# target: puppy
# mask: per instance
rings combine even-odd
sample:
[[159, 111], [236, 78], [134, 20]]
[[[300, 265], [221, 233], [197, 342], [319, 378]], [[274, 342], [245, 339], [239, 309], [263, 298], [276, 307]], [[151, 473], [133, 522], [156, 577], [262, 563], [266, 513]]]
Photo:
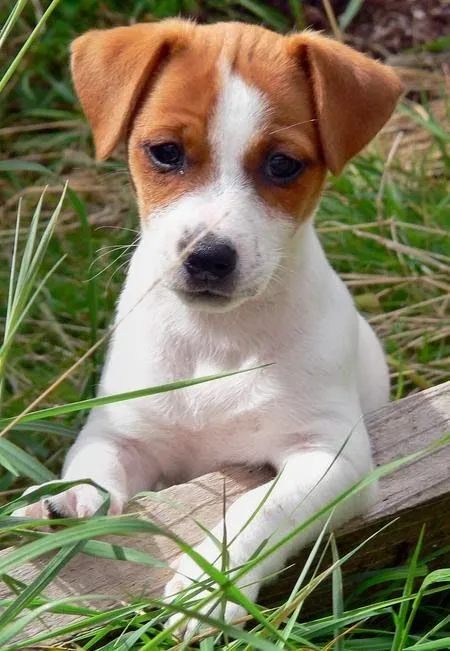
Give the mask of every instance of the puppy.
[[[337, 174], [372, 139], [391, 115], [402, 88], [393, 71], [330, 39], [310, 32], [282, 36], [256, 26], [233, 23], [200, 26], [182, 19], [88, 32], [72, 43], [72, 69], [75, 88], [93, 132], [98, 160], [106, 159], [121, 141], [125, 141], [141, 219], [141, 234], [118, 305], [116, 323], [98, 395], [121, 393], [183, 379], [271, 365], [246, 373], [168, 393], [113, 404], [93, 410], [64, 464], [63, 480], [90, 478], [111, 492], [111, 513], [119, 514], [131, 496], [161, 483], [182, 482], [232, 463], [271, 464], [279, 474], [276, 480], [238, 498], [212, 533], [221, 542], [226, 528], [228, 569], [232, 573], [258, 551], [265, 540], [272, 546], [372, 470], [371, 451], [363, 415], [389, 401], [388, 372], [380, 344], [367, 322], [357, 312], [348, 291], [327, 261], [312, 224], [327, 171]], [[320, 519], [236, 581], [248, 598], [255, 599], [264, 578], [281, 569], [287, 558], [317, 535], [325, 523]], [[27, 515], [85, 517], [94, 514], [102, 501], [94, 487], [80, 486], [26, 509]], [[185, 555], [166, 591], [168, 599], [200, 579], [203, 571]], [[334, 527], [365, 509], [375, 494], [369, 489], [346, 501], [333, 516]], [[221, 568], [220, 550], [209, 536], [196, 550], [210, 562]], [[235, 603], [226, 604], [225, 618], [232, 621], [243, 613]]]

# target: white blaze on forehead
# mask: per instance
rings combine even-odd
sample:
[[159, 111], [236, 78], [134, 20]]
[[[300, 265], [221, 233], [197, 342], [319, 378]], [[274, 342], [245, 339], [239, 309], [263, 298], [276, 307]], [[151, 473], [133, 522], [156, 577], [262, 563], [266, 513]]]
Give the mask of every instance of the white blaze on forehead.
[[264, 125], [269, 107], [262, 91], [248, 84], [238, 75], [232, 72], [221, 62], [221, 87], [215, 112], [210, 127], [210, 140], [214, 157], [219, 173], [219, 178], [235, 179], [241, 175], [244, 156], [250, 142], [258, 130]]

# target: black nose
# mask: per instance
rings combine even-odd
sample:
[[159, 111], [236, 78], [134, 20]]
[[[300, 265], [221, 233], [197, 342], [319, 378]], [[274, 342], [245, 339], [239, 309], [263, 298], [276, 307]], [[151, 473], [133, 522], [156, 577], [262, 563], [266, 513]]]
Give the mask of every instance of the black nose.
[[197, 243], [193, 251], [189, 254], [184, 263], [184, 266], [189, 275], [196, 280], [222, 280], [233, 272], [236, 266], [237, 256], [236, 250], [229, 244], [213, 236], [206, 236]]

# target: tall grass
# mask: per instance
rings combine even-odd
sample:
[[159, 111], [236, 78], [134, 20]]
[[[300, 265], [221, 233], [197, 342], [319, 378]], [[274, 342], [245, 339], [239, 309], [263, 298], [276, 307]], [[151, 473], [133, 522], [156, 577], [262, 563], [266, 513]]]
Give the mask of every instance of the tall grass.
[[[47, 98], [28, 81], [36, 71], [22, 67], [52, 11], [56, 23], [77, 10], [62, 0], [58, 18], [56, 1], [50, 2], [0, 79], [0, 92], [20, 111], [17, 120], [9, 120], [5, 129], [16, 138], [9, 146], [11, 157], [0, 162], [11, 186], [4, 214], [8, 220], [14, 210], [15, 224], [4, 223], [0, 259], [4, 261], [0, 290], [6, 290], [0, 365], [0, 394], [2, 411], [0, 445], [0, 498], [0, 530], [4, 543], [16, 542], [15, 548], [0, 558], [0, 578], [11, 589], [11, 597], [0, 604], [0, 649], [54, 648], [61, 636], [69, 639], [72, 648], [112, 650], [181, 648], [170, 629], [160, 626], [173, 611], [196, 617], [214, 632], [201, 633], [191, 642], [203, 649], [309, 649], [419, 651], [450, 648], [449, 569], [429, 571], [421, 556], [423, 533], [407, 565], [380, 571], [377, 576], [361, 574], [355, 594], [346, 595], [345, 565], [369, 539], [341, 558], [333, 536], [322, 530], [291, 593], [280, 606], [269, 608], [250, 604], [226, 571], [196, 557], [212, 590], [203, 606], [228, 598], [244, 606], [250, 614], [247, 630], [201, 613], [195, 585], [170, 606], [157, 600], [136, 597], [113, 608], [95, 605], [101, 595], [51, 600], [45, 590], [77, 553], [110, 559], [122, 558], [144, 569], [161, 565], [161, 561], [134, 548], [132, 534], [140, 532], [169, 538], [192, 557], [196, 551], [175, 534], [137, 516], [105, 517], [110, 499], [103, 491], [103, 503], [97, 516], [89, 521], [58, 520], [52, 534], [35, 529], [44, 523], [11, 517], [12, 511], [43, 496], [59, 492], [74, 484], [54, 484], [19, 497], [23, 485], [51, 480], [56, 476], [62, 453], [74, 437], [86, 410], [99, 403], [92, 395], [97, 367], [88, 362], [107, 337], [112, 300], [120, 284], [120, 276], [112, 279], [112, 296], [104, 294], [106, 279], [85, 268], [94, 261], [97, 246], [112, 244], [129, 252], [129, 231], [92, 232], [92, 212], [100, 212], [96, 192], [98, 177], [89, 153], [86, 133], [67, 82], [40, 68], [47, 90]], [[406, 105], [401, 109], [426, 130], [430, 150], [412, 164], [384, 166], [385, 157], [372, 152], [354, 162], [343, 177], [330, 181], [318, 218], [319, 231], [331, 259], [387, 342], [396, 398], [447, 378], [449, 324], [445, 315], [448, 287], [449, 258], [445, 235], [450, 207], [447, 182], [450, 168], [447, 131], [428, 106]], [[251, 15], [278, 29], [287, 29], [290, 18], [265, 3], [245, 1], [231, 5], [209, 2], [205, 7], [230, 17]], [[134, 230], [134, 221], [116, 184], [124, 165], [118, 159], [102, 167], [103, 178], [113, 180], [99, 199], [108, 205], [117, 202], [121, 226]], [[379, 477], [412, 460], [408, 458], [378, 469], [291, 533], [282, 544]], [[332, 612], [322, 617], [303, 617], [304, 604], [326, 579], [332, 577]], [[28, 25], [31, 4], [20, 0], [12, 8], [0, 36], [0, 45], [5, 48], [18, 25]], [[48, 611], [68, 615], [64, 626], [29, 637], [25, 628]], [[51, 551], [55, 555], [27, 586], [14, 576], [17, 569]], [[195, 9], [193, 4], [163, 2], [151, 5], [159, 15]], [[215, 376], [144, 389], [142, 395], [177, 389], [194, 382], [221, 381]], [[343, 31], [363, 3], [351, 1], [337, 23]], [[66, 177], [81, 169], [90, 184], [66, 190]], [[238, 573], [243, 576], [275, 548], [267, 544]], [[63, 47], [47, 22], [48, 56]], [[112, 533], [127, 536], [127, 545], [113, 545], [98, 538]], [[290, 2], [293, 20], [302, 24], [302, 2]], [[129, 14], [139, 19], [147, 3], [135, 3]], [[113, 264], [117, 250], [109, 250], [104, 267]], [[332, 563], [323, 563], [325, 549], [332, 549]], [[109, 401], [137, 397], [130, 394], [105, 398]], [[38, 189], [42, 179], [50, 185], [45, 194]], [[26, 192], [37, 185], [38, 195]], [[109, 13], [99, 19], [111, 22]]]

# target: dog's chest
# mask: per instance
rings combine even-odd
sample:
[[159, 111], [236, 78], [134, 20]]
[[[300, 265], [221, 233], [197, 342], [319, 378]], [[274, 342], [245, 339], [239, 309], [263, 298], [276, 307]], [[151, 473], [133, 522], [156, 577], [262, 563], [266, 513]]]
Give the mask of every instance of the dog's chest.
[[245, 426], [247, 430], [257, 428], [265, 411], [274, 400], [277, 393], [271, 374], [260, 368], [260, 362], [254, 359], [249, 359], [237, 366], [224, 365], [210, 360], [206, 361], [199, 360], [192, 375], [196, 378], [216, 378], [165, 395], [166, 409], [160, 412], [161, 417], [168, 418], [173, 425], [184, 425], [194, 430], [217, 430], [225, 428], [232, 430]]
[[[227, 464], [240, 463], [258, 464], [267, 462], [273, 438], [267, 425], [267, 416], [275, 407], [275, 393], [271, 379], [260, 370], [256, 369], [217, 379], [158, 396], [158, 409], [151, 414], [157, 421], [152, 432], [152, 448], [160, 459], [168, 481], [185, 480]], [[224, 369], [207, 362], [199, 363], [195, 373], [196, 378], [222, 374]], [[167, 453], [170, 448], [170, 461]]]
[[[276, 337], [270, 336], [264, 331], [254, 333], [255, 327], [221, 327], [220, 322], [200, 328], [197, 324], [176, 314], [169, 318], [160, 318], [166, 327], [158, 327], [147, 339], [144, 332], [145, 318], [136, 319], [132, 336], [118, 336], [105, 379], [105, 393], [115, 393], [194, 378], [196, 383], [191, 386], [142, 398], [115, 407], [115, 420], [118, 415], [125, 431], [129, 431], [130, 435], [149, 442], [153, 454], [161, 458], [161, 465], [167, 468], [168, 456], [173, 462], [173, 470], [169, 475], [178, 477], [180, 467], [190, 476], [209, 471], [219, 463], [256, 463], [267, 460], [268, 450], [273, 446], [274, 424], [286, 405], [286, 390], [285, 365], [280, 357]], [[146, 347], [136, 344], [137, 340], [146, 342]], [[281, 429], [279, 421], [275, 432]], [[208, 381], [198, 381], [208, 377]]]

